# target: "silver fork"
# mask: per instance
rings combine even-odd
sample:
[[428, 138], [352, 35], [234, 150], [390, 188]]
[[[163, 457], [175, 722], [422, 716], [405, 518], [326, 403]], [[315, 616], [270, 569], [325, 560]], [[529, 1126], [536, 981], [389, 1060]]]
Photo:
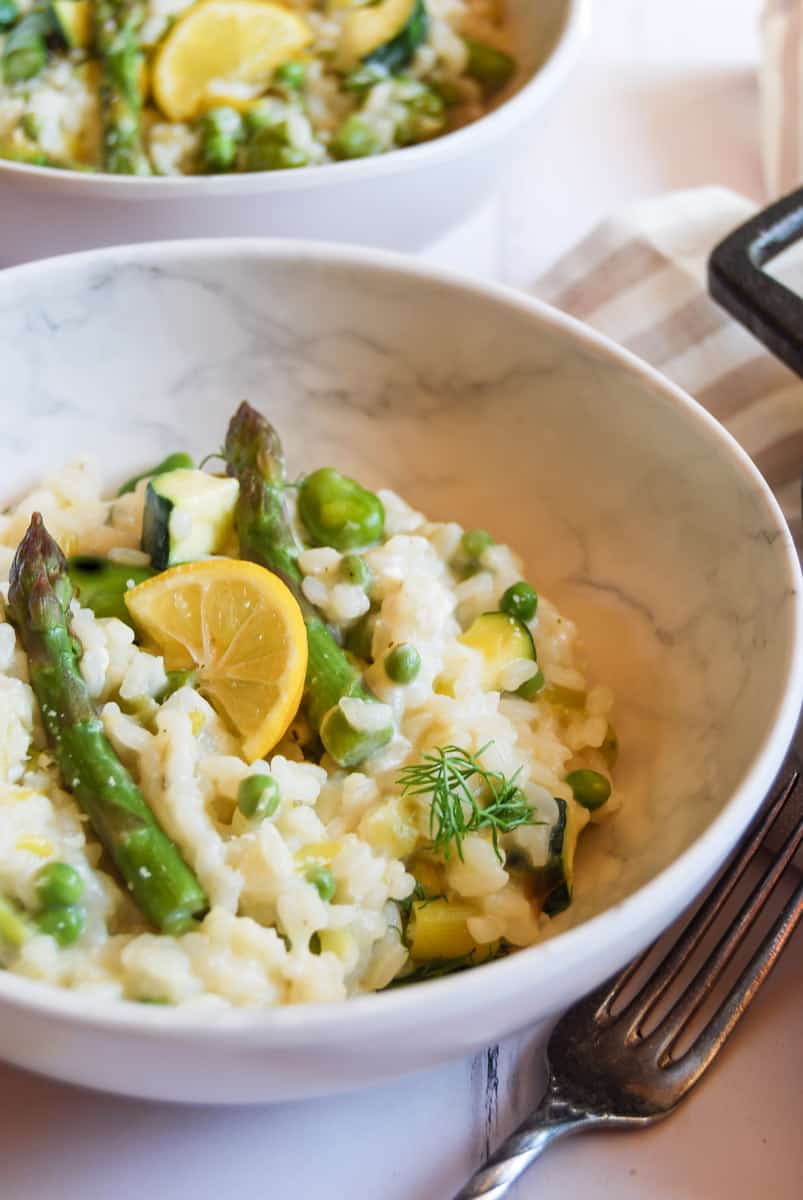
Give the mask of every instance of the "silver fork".
[[724, 873], [649, 978], [615, 1011], [616, 1001], [644, 967], [655, 944], [611, 980], [572, 1007], [557, 1024], [547, 1046], [548, 1087], [541, 1103], [452, 1200], [499, 1200], [546, 1147], [564, 1135], [594, 1128], [642, 1128], [668, 1115], [689, 1092], [715, 1058], [768, 975], [803, 914], [803, 882], [797, 887], [722, 1003], [688, 1049], [674, 1057], [673, 1049], [748, 933], [803, 840], [803, 814], [707, 958], [653, 1029], [643, 1032], [646, 1022], [698, 947], [759, 850], [766, 835], [800, 780], [796, 770], [743, 837]]

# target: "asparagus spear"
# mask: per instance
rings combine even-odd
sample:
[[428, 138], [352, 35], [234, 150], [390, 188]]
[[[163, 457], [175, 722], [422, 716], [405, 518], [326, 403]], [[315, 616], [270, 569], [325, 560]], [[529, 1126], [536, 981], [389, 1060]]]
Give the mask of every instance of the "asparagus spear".
[[199, 123], [201, 160], [206, 170], [212, 173], [230, 171], [236, 164], [238, 147], [243, 138], [243, 120], [239, 112], [227, 105], [208, 110], [202, 117]]
[[140, 0], [94, 0], [94, 40], [103, 71], [100, 92], [103, 123], [103, 143], [104, 165], [108, 172], [133, 175], [149, 175], [152, 171], [143, 147], [141, 128], [143, 55], [138, 34], [144, 17], [144, 8]]
[[49, 5], [43, 5], [33, 9], [20, 20], [8, 35], [3, 48], [3, 77], [6, 83], [11, 84], [31, 79], [40, 73], [47, 61], [47, 37], [55, 31], [55, 24]]
[[140, 791], [107, 740], [78, 668], [76, 651], [68, 626], [68, 608], [73, 595], [65, 558], [48, 533], [39, 514], [35, 513], [13, 561], [9, 594], [9, 616], [19, 630], [28, 658], [31, 683], [39, 704], [46, 733], [64, 781], [80, 805], [144, 914], [161, 932], [178, 933], [209, 906], [203, 890], [174, 845], [157, 824]]
[[281, 442], [274, 428], [254, 408], [243, 402], [230, 422], [225, 447], [229, 473], [237, 477], [241, 487], [235, 514], [241, 556], [266, 566], [285, 582], [300, 605], [307, 629], [309, 653], [305, 692], [306, 713], [329, 754], [343, 767], [353, 767], [389, 741], [393, 733], [392, 723], [381, 723], [377, 729], [355, 729], [338, 704], [345, 697], [372, 703], [379, 703], [363, 684], [361, 675], [335, 640], [330, 629], [302, 593], [302, 577], [296, 562], [298, 547], [284, 508], [285, 461]]

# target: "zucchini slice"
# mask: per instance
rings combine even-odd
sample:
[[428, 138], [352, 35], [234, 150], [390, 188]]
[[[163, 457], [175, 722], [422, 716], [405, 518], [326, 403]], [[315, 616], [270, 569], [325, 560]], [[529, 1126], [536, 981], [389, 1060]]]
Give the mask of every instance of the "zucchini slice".
[[237, 479], [209, 475], [200, 470], [180, 468], [151, 478], [146, 490], [141, 547], [150, 557], [154, 568], [158, 571], [179, 563], [194, 561], [219, 552], [223, 547], [233, 528], [234, 512], [239, 492]]
[[415, 961], [458, 958], [476, 949], [476, 944], [468, 931], [467, 922], [469, 918], [476, 915], [477, 910], [468, 903], [442, 898], [434, 898], [430, 900], [413, 900], [410, 921], [406, 930], [411, 957]]
[[518, 618], [502, 612], [488, 612], [477, 617], [467, 631], [458, 638], [460, 642], [481, 652], [485, 661], [482, 684], [485, 690], [503, 690], [501, 680], [504, 669], [513, 661], [523, 659], [536, 663], [536, 652], [532, 636], [527, 626]]
[[424, 0], [382, 0], [378, 3], [352, 9], [344, 19], [338, 46], [339, 65], [348, 70], [360, 62], [394, 73], [404, 69], [410, 62], [419, 46], [426, 40], [429, 30], [429, 17]]
[[92, 7], [91, 0], [54, 0], [52, 7], [53, 12], [59, 32], [70, 49], [86, 49], [90, 46], [92, 39]]
[[570, 905], [573, 892], [574, 860], [579, 834], [587, 822], [584, 812], [578, 805], [557, 797], [558, 819], [551, 832], [549, 846], [549, 859], [543, 870], [543, 879], [546, 895], [543, 904], [543, 912], [550, 917], [558, 915]]

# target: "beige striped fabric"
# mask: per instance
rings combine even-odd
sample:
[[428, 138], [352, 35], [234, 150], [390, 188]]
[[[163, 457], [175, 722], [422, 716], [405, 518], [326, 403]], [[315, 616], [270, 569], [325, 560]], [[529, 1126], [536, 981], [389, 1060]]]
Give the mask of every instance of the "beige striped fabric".
[[[801, 520], [801, 472], [803, 468], [803, 382], [774, 358], [706, 294], [706, 265], [711, 248], [755, 211], [745, 199], [723, 189], [707, 188], [665, 196], [639, 205], [599, 227], [556, 263], [533, 289], [540, 298], [583, 320], [646, 360], [698, 399], [737, 439], [759, 467], [781, 503], [799, 549], [803, 553], [803, 524]], [[785, 834], [803, 811], [802, 786], [774, 833], [774, 842]], [[803, 765], [803, 727], [790, 754], [799, 768]], [[803, 869], [803, 850], [795, 861]]]
[[762, 56], [760, 77], [761, 125], [764, 174], [768, 196], [773, 198], [792, 190], [803, 183], [803, 0], [765, 0], [761, 21], [762, 41]]
[[598, 227], [543, 276], [534, 289], [539, 297], [593, 326], [650, 363], [697, 398], [733, 434], [757, 464], [780, 501], [799, 549], [803, 550], [803, 523], [801, 519], [801, 472], [803, 468], [803, 381], [776, 360], [705, 293], [707, 256], [719, 240], [753, 213], [750, 203], [724, 189], [706, 188], [683, 192], [642, 203]]

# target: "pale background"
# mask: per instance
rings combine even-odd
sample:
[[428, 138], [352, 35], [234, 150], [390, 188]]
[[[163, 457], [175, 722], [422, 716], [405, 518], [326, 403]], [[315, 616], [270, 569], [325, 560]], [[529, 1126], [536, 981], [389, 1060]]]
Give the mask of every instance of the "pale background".
[[[502, 1047], [499, 1059], [499, 1104], [488, 1109], [488, 1056], [459, 1063], [370, 1092], [306, 1104], [227, 1110], [178, 1108], [120, 1101], [55, 1085], [0, 1066], [0, 1198], [9, 1200], [270, 1200], [448, 1200], [482, 1151], [487, 1133], [497, 1140], [537, 1092], [541, 1034]], [[568, 97], [518, 166], [515, 178], [495, 204], [429, 253], [436, 262], [527, 287], [550, 262], [607, 214], [630, 202], [668, 189], [718, 183], [762, 200], [756, 79], [758, 0], [597, 0], [593, 36]], [[581, 1138], [553, 1149], [515, 1191], [515, 1200], [548, 1196], [568, 1200], [750, 1200], [798, 1200], [803, 1194], [803, 1143], [800, 1118], [803, 1092], [803, 935], [799, 935], [714, 1073], [685, 1108], [667, 1123], [649, 1132]]]

